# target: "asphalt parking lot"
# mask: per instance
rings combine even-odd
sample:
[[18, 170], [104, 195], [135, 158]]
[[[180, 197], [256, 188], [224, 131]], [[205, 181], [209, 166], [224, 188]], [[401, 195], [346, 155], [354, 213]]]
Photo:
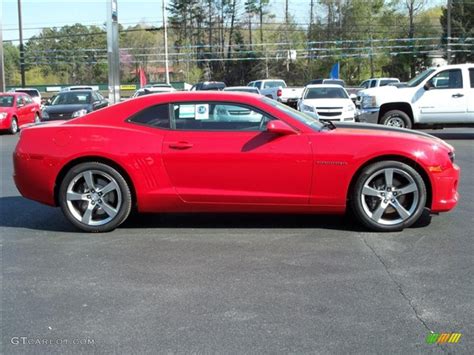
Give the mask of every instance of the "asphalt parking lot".
[[[424, 225], [398, 233], [380, 234], [367, 232], [346, 218], [330, 216], [206, 215], [135, 216], [118, 230], [105, 234], [87, 234], [78, 232], [66, 221], [61, 211], [21, 198], [13, 183], [11, 155], [17, 140], [15, 136], [1, 135], [1, 175], [0, 222], [2, 269], [2, 353], [173, 353], [401, 353], [474, 353], [474, 252], [473, 248], [474, 174], [474, 129], [447, 129], [433, 132], [457, 148], [456, 159], [462, 170], [460, 203], [453, 212], [426, 219]], [[458, 344], [425, 344], [429, 332], [442, 333], [459, 332], [463, 336]]]

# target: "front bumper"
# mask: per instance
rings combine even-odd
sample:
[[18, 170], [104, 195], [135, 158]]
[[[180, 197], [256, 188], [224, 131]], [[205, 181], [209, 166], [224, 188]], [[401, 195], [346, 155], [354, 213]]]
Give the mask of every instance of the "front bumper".
[[432, 173], [432, 191], [433, 191], [431, 211], [435, 213], [449, 211], [455, 207], [459, 199], [458, 186], [460, 174], [460, 168], [455, 163], [450, 168], [439, 173]]
[[357, 112], [357, 119], [359, 122], [368, 123], [372, 123], [377, 124], [378, 122], [379, 113], [380, 109], [378, 108], [368, 108], [364, 109], [359, 109]]
[[6, 118], [2, 119], [0, 119], [0, 130], [5, 130], [10, 129], [11, 125], [11, 121], [10, 117], [7, 116]]

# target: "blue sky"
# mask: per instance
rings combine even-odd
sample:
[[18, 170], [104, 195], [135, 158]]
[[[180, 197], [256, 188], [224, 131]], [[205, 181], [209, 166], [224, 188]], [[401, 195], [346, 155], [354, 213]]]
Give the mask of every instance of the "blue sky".
[[[101, 26], [106, 20], [106, 0], [22, 0], [23, 27], [25, 39], [40, 32], [40, 27], [58, 27], [80, 23], [87, 25], [96, 25]], [[161, 0], [118, 0], [118, 8], [119, 22], [126, 27], [141, 22], [161, 24]], [[2, 28], [4, 40], [18, 40], [18, 25], [17, 0], [0, 0], [2, 4]], [[309, 17], [308, 12], [310, 0], [289, 0], [290, 13], [295, 17], [297, 22], [307, 22]], [[285, 0], [271, 0], [271, 11], [276, 14], [276, 20], [284, 20], [284, 6]], [[445, 4], [446, 0], [428, 0], [428, 5], [436, 5]], [[239, 0], [242, 6], [244, 0]]]

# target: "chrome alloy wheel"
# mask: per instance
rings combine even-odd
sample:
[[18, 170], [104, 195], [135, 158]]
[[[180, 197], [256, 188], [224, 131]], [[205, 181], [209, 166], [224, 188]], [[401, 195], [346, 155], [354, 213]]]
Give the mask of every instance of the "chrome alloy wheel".
[[406, 127], [405, 122], [403, 119], [397, 116], [391, 116], [385, 123], [385, 125], [395, 127], [401, 128], [405, 128]]
[[104, 225], [111, 221], [118, 213], [122, 205], [122, 193], [118, 183], [112, 176], [102, 171], [96, 170], [87, 170], [75, 176], [68, 185], [66, 195], [67, 207], [70, 213], [80, 222], [89, 226], [99, 226]]
[[377, 171], [371, 175], [364, 183], [360, 197], [363, 209], [365, 214], [376, 223], [389, 226], [399, 224], [405, 221], [413, 215], [418, 208], [420, 194], [418, 186], [412, 176], [402, 169], [394, 168], [385, 168]]

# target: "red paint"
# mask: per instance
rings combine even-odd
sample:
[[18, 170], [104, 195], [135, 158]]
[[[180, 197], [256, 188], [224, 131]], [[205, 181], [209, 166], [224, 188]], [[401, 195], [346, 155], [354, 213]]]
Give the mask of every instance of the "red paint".
[[[195, 92], [150, 95], [118, 104], [70, 121], [58, 121], [24, 129], [14, 154], [15, 176], [16, 185], [23, 196], [51, 205], [56, 205], [54, 194], [57, 177], [65, 166], [75, 159], [110, 160], [126, 172], [133, 185], [139, 210], [143, 212], [241, 212], [340, 213], [345, 211], [350, 183], [362, 166], [371, 160], [384, 156], [404, 158], [416, 162], [427, 175], [432, 189], [432, 212], [450, 211], [458, 200], [457, 185], [460, 169], [449, 160], [448, 153], [452, 148], [441, 140], [403, 133], [343, 128], [315, 131], [265, 102], [258, 96], [239, 93]], [[127, 122], [129, 117], [147, 107], [161, 103], [186, 101], [220, 101], [242, 103], [255, 107], [282, 121], [267, 132], [247, 131], [181, 131], [165, 130]], [[431, 166], [442, 166], [443, 172], [429, 172]]]
[[0, 93], [0, 101], [7, 96], [11, 96], [14, 98], [12, 107], [8, 107], [0, 106], [0, 113], [7, 113], [6, 117], [0, 120], [0, 130], [6, 130], [10, 129], [12, 121], [15, 118], [17, 121], [19, 127], [25, 124], [34, 123], [36, 113], [39, 117], [41, 114], [41, 110], [39, 104], [33, 101], [24, 105], [25, 106], [19, 107], [17, 104], [17, 98], [27, 96], [26, 94], [20, 93], [15, 93]]

